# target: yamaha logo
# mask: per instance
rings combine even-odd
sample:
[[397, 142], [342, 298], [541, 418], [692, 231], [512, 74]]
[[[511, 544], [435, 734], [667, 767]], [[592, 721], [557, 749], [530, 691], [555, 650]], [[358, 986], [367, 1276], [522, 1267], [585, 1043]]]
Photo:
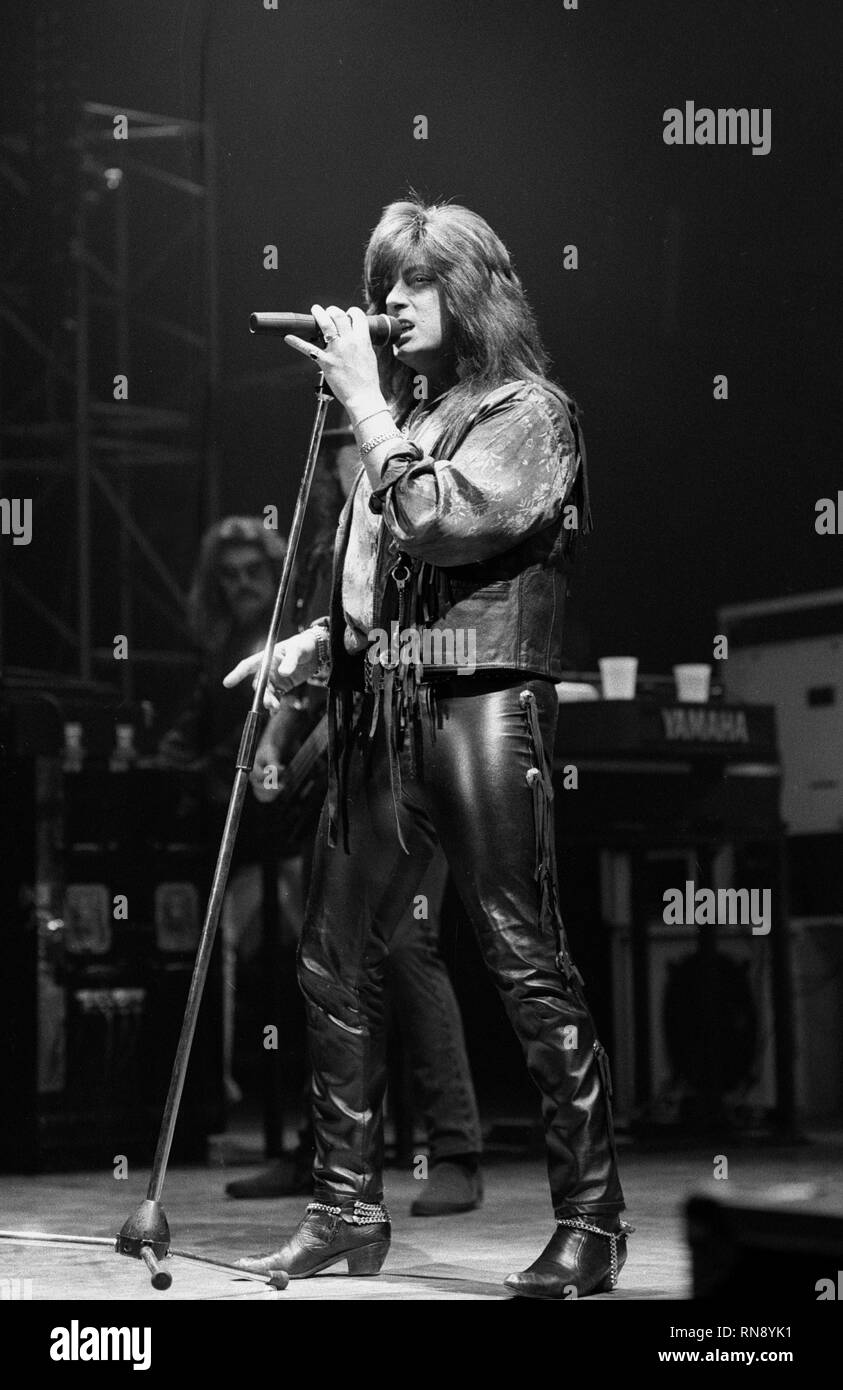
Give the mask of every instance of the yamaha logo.
[[700, 741], [719, 743], [749, 743], [749, 735], [745, 710], [676, 707], [661, 710], [665, 739], [674, 742], [681, 741], [685, 742]]

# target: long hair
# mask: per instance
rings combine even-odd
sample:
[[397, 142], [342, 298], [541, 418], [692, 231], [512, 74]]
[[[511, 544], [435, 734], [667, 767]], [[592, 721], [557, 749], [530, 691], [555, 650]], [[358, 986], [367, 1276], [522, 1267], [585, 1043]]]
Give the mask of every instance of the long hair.
[[[442, 426], [440, 440], [450, 437], [465, 422], [478, 397], [497, 386], [516, 380], [531, 380], [549, 387], [567, 403], [570, 399], [558, 384], [548, 381], [548, 361], [534, 315], [505, 245], [483, 218], [461, 205], [445, 203], [427, 205], [415, 199], [388, 204], [371, 236], [364, 259], [364, 287], [370, 313], [384, 313], [387, 293], [410, 264], [427, 269], [440, 286], [450, 328], [447, 347], [456, 384], [445, 394], [436, 411]], [[400, 424], [417, 402], [413, 369], [395, 359], [389, 346], [378, 353], [382, 387]]]
[[280, 580], [287, 544], [274, 530], [265, 526], [262, 517], [230, 516], [211, 526], [202, 539], [199, 557], [187, 601], [187, 614], [190, 631], [196, 643], [206, 655], [216, 655], [231, 637], [232, 624], [224, 593], [219, 580], [219, 560], [224, 549], [236, 545], [250, 545], [258, 548], [271, 568], [276, 584]]

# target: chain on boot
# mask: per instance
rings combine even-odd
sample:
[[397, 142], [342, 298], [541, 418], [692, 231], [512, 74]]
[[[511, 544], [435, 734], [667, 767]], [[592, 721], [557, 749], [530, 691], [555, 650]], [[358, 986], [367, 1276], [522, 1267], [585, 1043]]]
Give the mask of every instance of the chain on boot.
[[389, 1250], [391, 1229], [388, 1211], [382, 1203], [371, 1204], [357, 1201], [348, 1209], [316, 1201], [309, 1204], [304, 1217], [295, 1233], [279, 1250], [268, 1255], [237, 1260], [238, 1267], [262, 1274], [277, 1274], [283, 1271], [291, 1278], [306, 1278], [320, 1273], [345, 1259], [349, 1275], [368, 1276], [378, 1274]]
[[581, 1217], [557, 1218], [557, 1228], [547, 1245], [535, 1262], [522, 1272], [511, 1275], [503, 1282], [517, 1296], [550, 1299], [567, 1299], [614, 1290], [626, 1259], [626, 1241], [635, 1228], [620, 1220], [616, 1230], [607, 1230]]

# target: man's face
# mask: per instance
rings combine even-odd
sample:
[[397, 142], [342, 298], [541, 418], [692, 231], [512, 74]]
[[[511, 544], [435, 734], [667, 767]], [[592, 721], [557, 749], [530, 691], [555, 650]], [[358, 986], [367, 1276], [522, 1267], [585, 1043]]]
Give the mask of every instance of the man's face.
[[407, 325], [393, 349], [395, 358], [418, 373], [434, 375], [444, 356], [447, 333], [447, 312], [443, 303], [440, 287], [431, 272], [421, 267], [408, 266], [386, 296], [386, 313], [397, 318]]
[[260, 546], [247, 543], [227, 545], [223, 548], [219, 559], [218, 572], [219, 580], [231, 618], [237, 626], [246, 626], [260, 617], [273, 601], [275, 588], [273, 572]]

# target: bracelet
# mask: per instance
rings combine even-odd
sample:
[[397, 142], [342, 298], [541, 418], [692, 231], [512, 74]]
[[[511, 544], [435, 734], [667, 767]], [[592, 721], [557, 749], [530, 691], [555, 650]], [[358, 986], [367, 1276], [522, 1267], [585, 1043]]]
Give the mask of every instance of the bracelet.
[[329, 674], [331, 667], [331, 660], [330, 639], [327, 630], [323, 629], [321, 634], [317, 637], [316, 646], [316, 653], [319, 663], [317, 670], [314, 674], [318, 679], [322, 679]]
[[352, 428], [356, 429], [371, 418], [374, 418], [378, 415], [384, 413], [392, 414], [388, 407], [384, 406], [359, 420], [352, 422]]
[[376, 436], [360, 448], [361, 459], [365, 459], [370, 452], [379, 445], [394, 439], [401, 439], [404, 437], [394, 427], [392, 431], [382, 433]]

